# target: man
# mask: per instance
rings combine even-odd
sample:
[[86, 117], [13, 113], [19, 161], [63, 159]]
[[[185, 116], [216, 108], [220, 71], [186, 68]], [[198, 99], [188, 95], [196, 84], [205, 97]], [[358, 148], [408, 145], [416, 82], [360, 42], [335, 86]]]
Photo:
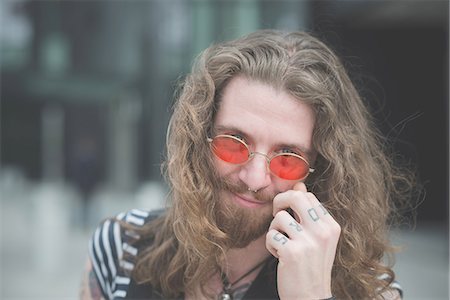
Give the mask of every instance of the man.
[[391, 251], [387, 238], [387, 219], [392, 213], [393, 202], [409, 183], [408, 177], [397, 172], [387, 155], [383, 154], [383, 141], [374, 127], [368, 112], [339, 60], [326, 45], [306, 33], [286, 33], [271, 31], [259, 31], [240, 39], [212, 46], [204, 51], [187, 77], [175, 105], [168, 132], [166, 174], [171, 190], [171, 205], [163, 212], [130, 211], [103, 223], [92, 236], [83, 299], [144, 299], [167, 298], [202, 299], [359, 299], [374, 298], [397, 299], [401, 296], [391, 268], [383, 263], [383, 257]]

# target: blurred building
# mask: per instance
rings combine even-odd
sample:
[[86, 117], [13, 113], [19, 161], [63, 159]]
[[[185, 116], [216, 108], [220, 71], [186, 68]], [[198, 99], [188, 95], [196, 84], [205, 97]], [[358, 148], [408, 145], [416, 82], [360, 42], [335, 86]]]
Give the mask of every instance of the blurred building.
[[425, 213], [418, 217], [445, 220], [445, 209], [434, 210], [436, 204], [443, 208], [446, 199], [448, 136], [446, 122], [448, 78], [446, 70], [448, 47], [448, 3], [444, 1], [160, 1], [39, 1], [7, 0], [1, 2], [1, 163], [3, 168], [11, 166], [19, 169], [31, 180], [60, 180], [74, 184], [86, 198], [100, 186], [110, 186], [123, 190], [133, 190], [145, 181], [161, 181], [160, 166], [164, 156], [165, 133], [176, 87], [190, 67], [193, 58], [210, 43], [239, 36], [259, 28], [271, 28], [293, 30], [301, 29], [310, 31], [329, 42], [340, 54], [362, 93], [372, 106], [381, 128], [391, 137], [397, 149], [420, 168], [422, 178], [426, 184], [430, 207], [426, 202], [421, 206]]

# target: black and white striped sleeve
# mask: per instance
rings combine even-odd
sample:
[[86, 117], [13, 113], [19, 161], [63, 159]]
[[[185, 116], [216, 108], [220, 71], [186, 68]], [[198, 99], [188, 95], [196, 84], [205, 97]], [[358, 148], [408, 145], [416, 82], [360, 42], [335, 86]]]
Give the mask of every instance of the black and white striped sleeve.
[[[131, 280], [130, 275], [134, 267], [134, 263], [138, 250], [130, 244], [130, 240], [134, 240], [140, 237], [133, 233], [123, 229], [118, 221], [121, 220], [132, 225], [140, 227], [145, 224], [149, 214], [148, 212], [134, 209], [128, 212], [119, 214], [115, 219], [107, 219], [98, 226], [91, 239], [89, 245], [89, 254], [93, 267], [93, 269], [105, 299], [117, 300], [126, 298], [129, 285]], [[127, 255], [124, 255], [125, 251]]]

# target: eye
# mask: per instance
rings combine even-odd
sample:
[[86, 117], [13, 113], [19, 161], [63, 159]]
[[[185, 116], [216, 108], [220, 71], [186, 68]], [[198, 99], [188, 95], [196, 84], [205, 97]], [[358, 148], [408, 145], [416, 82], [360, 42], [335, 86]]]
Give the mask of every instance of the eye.
[[294, 150], [289, 148], [282, 148], [284, 149], [280, 149], [277, 153], [288, 153], [295, 154], [301, 156], [301, 154]]
[[234, 137], [240, 140], [241, 141], [246, 142], [244, 137], [241, 135], [237, 133], [229, 133], [229, 135]]
[[229, 132], [230, 133], [225, 133], [228, 135], [238, 139], [239, 140], [245, 144], [247, 144], [246, 138], [244, 137], [245, 136], [239, 133]]

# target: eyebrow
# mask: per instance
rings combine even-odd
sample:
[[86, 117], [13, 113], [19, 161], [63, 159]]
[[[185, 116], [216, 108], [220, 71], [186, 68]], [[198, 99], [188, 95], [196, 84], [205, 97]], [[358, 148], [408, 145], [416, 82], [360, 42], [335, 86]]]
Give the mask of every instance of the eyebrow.
[[[313, 158], [313, 152], [310, 148], [309, 150], [308, 148], [298, 144], [286, 143], [280, 143], [276, 145], [277, 148], [281, 148], [284, 147], [294, 149], [298, 149], [305, 158], [309, 161]], [[248, 138], [252, 139], [251, 135], [236, 127], [232, 126], [231, 126], [218, 125], [213, 128], [214, 133], [217, 134], [217, 132], [223, 132], [230, 131], [238, 133], [243, 135]]]
[[217, 134], [217, 132], [223, 132], [230, 131], [242, 134], [246, 136], [250, 136], [249, 134], [236, 127], [232, 126], [231, 126], [218, 125], [213, 128], [214, 133]]

